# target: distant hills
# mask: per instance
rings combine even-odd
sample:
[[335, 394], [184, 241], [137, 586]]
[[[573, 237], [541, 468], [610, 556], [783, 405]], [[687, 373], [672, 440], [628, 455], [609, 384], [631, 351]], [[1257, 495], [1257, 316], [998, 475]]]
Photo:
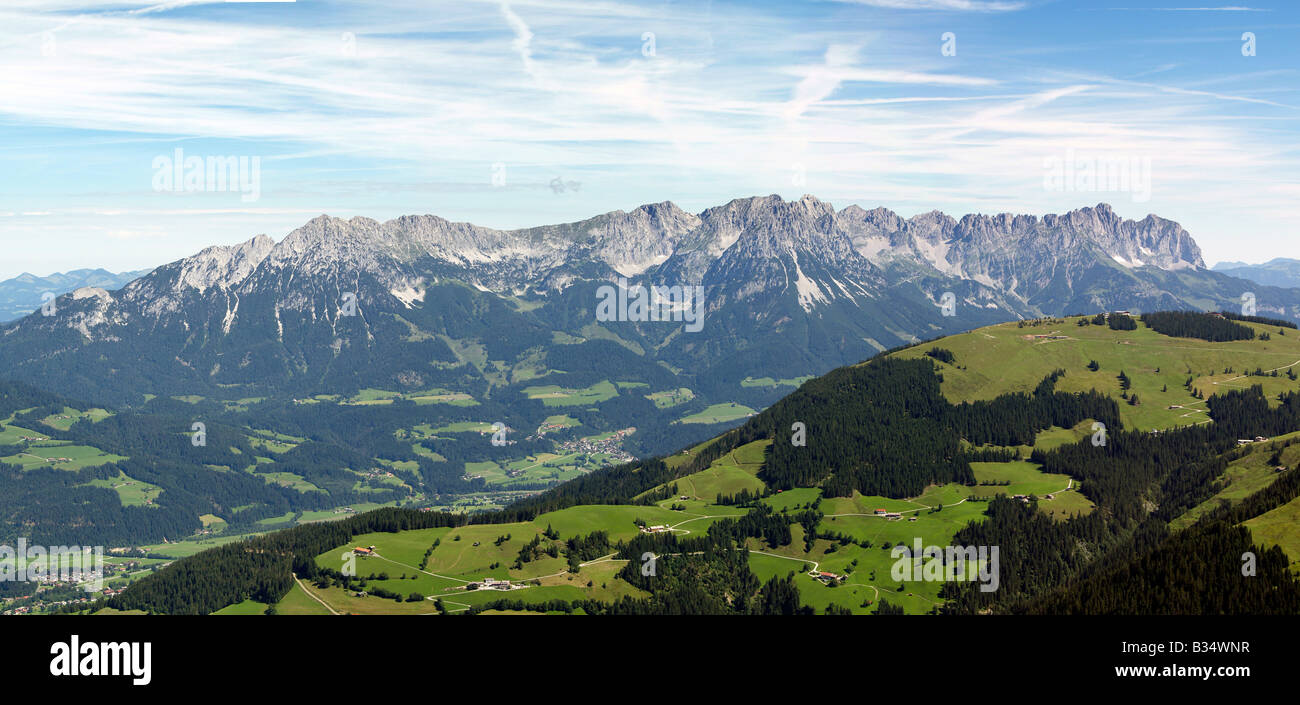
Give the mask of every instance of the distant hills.
[[1300, 260], [1285, 258], [1276, 258], [1262, 264], [1249, 264], [1241, 262], [1220, 262], [1213, 267], [1214, 271], [1235, 277], [1248, 280], [1269, 286], [1292, 288], [1300, 288]]
[[102, 269], [80, 269], [62, 273], [56, 273], [43, 277], [28, 273], [0, 282], [0, 323], [6, 323], [26, 316], [39, 309], [44, 301], [43, 296], [48, 293], [58, 296], [83, 287], [93, 287], [109, 290], [116, 290], [142, 275], [147, 274], [149, 270], [115, 273]]
[[[1296, 514], [1300, 506], [1300, 389], [1300, 338], [1294, 328], [1267, 321], [1240, 321], [1241, 339], [1214, 343], [1222, 317], [1177, 314], [1181, 338], [1160, 332], [1170, 320], [1112, 316], [1049, 318], [993, 326], [910, 347], [812, 379], [741, 426], [672, 454], [594, 472], [494, 512], [466, 515], [388, 509], [226, 545], [165, 567], [100, 605], [121, 612], [314, 614], [579, 612], [586, 614], [1019, 614], [1295, 614], [1300, 608]], [[940, 547], [988, 548], [988, 561]], [[1257, 569], [1242, 573], [1243, 556], [1258, 560]]]

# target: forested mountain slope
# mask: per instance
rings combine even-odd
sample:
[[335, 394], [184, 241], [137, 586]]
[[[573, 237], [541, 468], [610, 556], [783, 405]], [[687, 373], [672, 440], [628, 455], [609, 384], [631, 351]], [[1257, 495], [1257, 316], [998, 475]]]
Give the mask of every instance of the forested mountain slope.
[[[250, 599], [292, 613], [310, 603], [339, 612], [462, 612], [535, 610], [590, 613], [1005, 612], [1155, 612], [1294, 613], [1300, 593], [1293, 574], [1295, 528], [1274, 518], [1300, 501], [1293, 468], [1300, 463], [1300, 384], [1291, 373], [1300, 360], [1300, 335], [1284, 325], [1246, 320], [1252, 339], [1224, 342], [1161, 335], [1139, 320], [1087, 316], [1000, 325], [896, 351], [816, 378], [733, 431], [682, 452], [589, 474], [498, 512], [456, 517], [392, 510], [382, 526], [363, 516], [326, 527], [305, 527], [181, 560], [108, 602], [117, 610], [204, 611]], [[931, 557], [900, 578], [898, 551], [916, 544], [999, 549], [995, 580], [921, 580]], [[229, 571], [229, 563], [252, 561], [273, 546], [284, 561]], [[1206, 318], [1188, 331], [1212, 337], [1219, 324]], [[971, 577], [992, 566], [987, 557], [964, 565]], [[511, 581], [511, 590], [483, 589], [485, 577]], [[1204, 580], [1184, 579], [1192, 553]], [[1243, 554], [1253, 554], [1252, 575], [1243, 575]], [[357, 555], [351, 548], [369, 545], [376, 555]]]

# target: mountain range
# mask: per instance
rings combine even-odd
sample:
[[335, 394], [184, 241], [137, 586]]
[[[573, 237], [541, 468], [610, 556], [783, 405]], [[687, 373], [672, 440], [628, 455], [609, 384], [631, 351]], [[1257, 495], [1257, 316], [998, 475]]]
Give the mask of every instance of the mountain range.
[[[1127, 221], [1105, 203], [1059, 215], [966, 215], [957, 219], [936, 211], [905, 218], [886, 209], [841, 208], [809, 196], [788, 202], [775, 195], [740, 199], [695, 214], [667, 202], [607, 213], [579, 222], [505, 231], [424, 215], [388, 220], [318, 216], [276, 242], [263, 234], [235, 246], [217, 246], [160, 267], [122, 287], [86, 286], [59, 297], [55, 316], [31, 315], [0, 328], [0, 366], [17, 379], [99, 402], [131, 406], [148, 394], [248, 395], [270, 391], [299, 395], [374, 387], [399, 391], [437, 386], [483, 394], [527, 380], [572, 381], [630, 376], [660, 388], [686, 378], [697, 391], [734, 390], [745, 378], [797, 378], [858, 361], [888, 348], [1002, 321], [1105, 310], [1236, 309], [1244, 292], [1253, 291], [1260, 315], [1300, 318], [1300, 291], [1264, 286], [1207, 269], [1194, 239], [1177, 223], [1154, 215]], [[626, 278], [628, 285], [700, 286], [705, 296], [703, 330], [655, 321], [597, 321], [594, 312], [598, 288]]]
[[56, 296], [84, 287], [94, 287], [114, 291], [146, 273], [150, 270], [115, 273], [100, 269], [80, 269], [62, 273], [56, 273], [43, 277], [28, 273], [0, 282], [0, 323], [6, 323], [23, 317], [39, 309], [45, 301], [44, 296], [48, 293]]
[[1220, 262], [1213, 267], [1214, 271], [1269, 286], [1292, 288], [1300, 287], [1300, 260], [1285, 258], [1276, 258], [1265, 263], [1259, 264], [1250, 264], [1242, 262]]
[[[775, 443], [768, 487], [904, 497], [938, 480], [970, 484], [969, 471], [952, 463], [961, 443], [1027, 446], [1033, 434], [1012, 424], [1025, 393], [1055, 380], [1064, 340], [1103, 337], [1076, 355], [1062, 390], [1086, 394], [1085, 382], [1114, 386], [1133, 428], [1155, 428], [1146, 417], [1160, 413], [1170, 429], [1205, 412], [1176, 403], [1204, 399], [1199, 390], [1177, 391], [1189, 373], [1213, 378], [1225, 366], [1218, 353], [1173, 340], [1172, 359], [1127, 363], [1123, 355], [1165, 345], [1159, 338], [1124, 338], [1126, 316], [1092, 316], [1103, 310], [1235, 309], [1248, 291], [1263, 317], [1297, 319], [1300, 290], [1264, 286], [1207, 269], [1195, 241], [1178, 224], [1155, 216], [1125, 221], [1104, 204], [1059, 215], [914, 215], [774, 197], [739, 199], [694, 215], [666, 202], [560, 225], [505, 232], [423, 215], [389, 220], [315, 218], [277, 242], [265, 235], [161, 265], [117, 290], [83, 286], [0, 330], [0, 538], [28, 535], [52, 542], [133, 546], [170, 538], [258, 532], [384, 506], [471, 512], [500, 508], [558, 486], [561, 495], [623, 476], [600, 468], [648, 467], [762, 417], [768, 442], [801, 422], [820, 435], [813, 454], [795, 462]], [[624, 286], [688, 287], [703, 294], [704, 325], [642, 316], [620, 295], [614, 321], [597, 315], [606, 292]], [[1262, 357], [1231, 361], [1272, 380], [1267, 399], [1293, 381], [1276, 360], [1295, 360], [1285, 322], [1252, 317]], [[813, 384], [809, 378], [874, 357], [887, 348], [904, 357], [930, 355], [947, 366], [937, 379], [926, 365], [858, 387], [833, 374]], [[977, 410], [948, 411], [930, 387], [944, 379], [997, 385], [996, 419]], [[1046, 426], [1073, 427], [1091, 418], [1118, 430], [1113, 411], [1078, 408], [1061, 414], [1029, 404]], [[1229, 443], [1270, 433], [1234, 426], [1223, 433]], [[1127, 398], [1129, 375], [1149, 368], [1164, 376], [1138, 382]], [[964, 333], [963, 347], [914, 343]], [[624, 503], [632, 496], [621, 491], [585, 504]], [[1042, 358], [1030, 367], [1017, 358], [1029, 344]], [[639, 477], [637, 494], [672, 477]], [[869, 418], [877, 418], [875, 442], [860, 442]], [[1231, 328], [1223, 318], [1204, 316], [1203, 325]], [[989, 396], [977, 394], [948, 401], [984, 403]]]

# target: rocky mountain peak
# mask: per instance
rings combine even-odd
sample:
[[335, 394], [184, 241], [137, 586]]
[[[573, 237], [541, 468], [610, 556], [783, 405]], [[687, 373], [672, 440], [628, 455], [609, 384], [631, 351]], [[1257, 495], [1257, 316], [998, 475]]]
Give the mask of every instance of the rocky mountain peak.
[[176, 286], [195, 289], [201, 292], [213, 287], [229, 289], [246, 279], [276, 248], [275, 241], [265, 235], [260, 235], [238, 245], [210, 247], [193, 256], [176, 262]]
[[1140, 221], [1122, 219], [1108, 204], [1100, 203], [1096, 207], [1079, 209], [1051, 219], [1044, 218], [1044, 222], [1085, 237], [1097, 243], [1113, 260], [1126, 267], [1153, 266], [1168, 270], [1192, 268], [1204, 270], [1205, 264], [1199, 247], [1187, 232], [1178, 223], [1150, 214]]
[[969, 214], [957, 219], [936, 210], [904, 218], [889, 209], [849, 206], [837, 212], [833, 205], [808, 194], [788, 201], [776, 194], [737, 199], [694, 215], [667, 201], [606, 213], [579, 222], [508, 231], [485, 228], [432, 215], [410, 215], [383, 222], [363, 217], [344, 218], [322, 215], [309, 220], [278, 243], [263, 234], [239, 245], [211, 247], [134, 282], [127, 292], [147, 316], [181, 310], [187, 297], [209, 291], [229, 302], [231, 320], [237, 317], [235, 299], [263, 291], [285, 291], [297, 281], [322, 281], [364, 273], [384, 291], [405, 291], [450, 272], [484, 291], [557, 291], [581, 279], [650, 275], [666, 281], [721, 286], [737, 298], [795, 287], [805, 308], [845, 297], [873, 296], [884, 285], [883, 270], [894, 269], [916, 275], [966, 280], [1019, 296], [1026, 287], [1046, 286], [1064, 271], [1069, 278], [1096, 266], [1157, 267], [1167, 270], [1204, 267], [1198, 246], [1178, 223], [1150, 214], [1140, 221], [1124, 220], [1106, 203], [1057, 215]]
[[593, 223], [585, 233], [590, 240], [593, 256], [623, 276], [635, 276], [643, 273], [651, 267], [661, 264], [674, 253], [685, 236], [700, 225], [700, 217], [686, 212], [671, 202], [643, 205], [629, 212], [615, 211], [599, 219], [599, 224]]

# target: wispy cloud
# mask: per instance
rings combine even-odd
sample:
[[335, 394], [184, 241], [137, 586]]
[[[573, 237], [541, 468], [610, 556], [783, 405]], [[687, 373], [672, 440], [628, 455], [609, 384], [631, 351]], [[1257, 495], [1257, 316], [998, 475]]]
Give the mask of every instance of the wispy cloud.
[[1003, 12], [1023, 9], [1028, 4], [1024, 2], [998, 0], [836, 0], [838, 1], [890, 9], [907, 10], [948, 10], [982, 12]]
[[[1153, 158], [1153, 210], [1182, 221], [1206, 244], [1230, 226], [1219, 200], [1252, 218], [1251, 232], [1283, 232], [1288, 224], [1263, 218], [1291, 193], [1272, 186], [1300, 183], [1296, 138], [1293, 68], [1263, 62], [1204, 67], [1204, 44], [1145, 44], [1130, 63], [1122, 49], [1062, 54], [1062, 36], [1041, 37], [1018, 23], [1028, 3], [878, 0], [870, 11], [829, 4], [767, 7], [678, 2], [476, 2], [430, 6], [413, 0], [381, 5], [326, 2], [264, 7], [203, 3], [14, 0], [0, 10], [0, 22], [10, 30], [0, 53], [0, 212], [8, 213], [3, 238], [65, 237], [59, 256], [177, 257], [206, 244], [286, 231], [320, 211], [386, 217], [421, 211], [503, 227], [553, 222], [672, 198], [693, 209], [751, 193], [814, 193], [837, 202], [911, 209], [1056, 211], [1079, 205], [1078, 196], [1043, 193], [1042, 160], [1068, 148]], [[179, 146], [191, 153], [262, 157], [262, 200], [253, 208], [221, 193], [153, 193], [150, 160]], [[940, 55], [939, 33], [952, 29], [962, 37], [958, 56]], [[582, 190], [558, 196], [545, 186], [554, 179], [582, 182]], [[1039, 31], [1082, 37], [1057, 15]], [[504, 186], [492, 186], [493, 168], [504, 166]], [[118, 236], [95, 230], [107, 217]], [[655, 52], [643, 51], [646, 33], [655, 36]], [[894, 10], [950, 10], [967, 14], [899, 12]], [[159, 232], [166, 238], [121, 235]], [[1153, 42], [1155, 31], [1131, 40]]]
[[1147, 11], [1170, 12], [1271, 12], [1271, 9], [1261, 8], [1255, 8], [1243, 6], [1219, 6], [1215, 7], [1119, 7], [1105, 8], [1103, 9], [1114, 11]]

